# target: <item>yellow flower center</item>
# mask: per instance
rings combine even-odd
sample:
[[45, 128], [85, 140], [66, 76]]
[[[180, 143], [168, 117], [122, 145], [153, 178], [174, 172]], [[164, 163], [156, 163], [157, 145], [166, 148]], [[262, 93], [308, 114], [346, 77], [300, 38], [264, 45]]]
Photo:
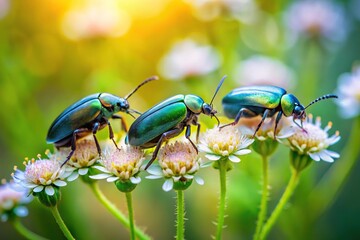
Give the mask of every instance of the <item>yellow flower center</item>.
[[57, 174], [55, 173], [58, 173], [60, 169], [60, 163], [56, 161], [46, 159], [42, 160], [36, 160], [35, 162], [34, 158], [30, 163], [26, 165], [25, 174], [25, 176], [28, 181], [38, 185], [43, 183], [39, 180], [42, 179], [46, 181], [46, 182], [50, 180], [52, 181], [56, 179]]
[[160, 151], [158, 155], [159, 163], [160, 166], [163, 170], [166, 176], [170, 177], [175, 176], [183, 175], [187, 173], [191, 170], [194, 170], [194, 166], [197, 170], [199, 167], [199, 162], [197, 153], [193, 146], [189, 142], [189, 144], [182, 142], [176, 142], [173, 144], [168, 144], [163, 147]]

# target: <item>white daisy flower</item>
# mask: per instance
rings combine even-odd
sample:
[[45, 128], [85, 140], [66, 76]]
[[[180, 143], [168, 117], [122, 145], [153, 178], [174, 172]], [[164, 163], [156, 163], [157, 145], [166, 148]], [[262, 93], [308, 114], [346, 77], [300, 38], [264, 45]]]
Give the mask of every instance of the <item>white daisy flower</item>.
[[356, 67], [352, 73], [346, 73], [342, 74], [339, 78], [338, 83], [337, 93], [339, 97], [337, 103], [339, 106], [340, 115], [345, 118], [349, 118], [358, 116], [360, 112], [360, 67]]
[[295, 128], [295, 134], [294, 134], [288, 138], [288, 144], [292, 151], [296, 152], [300, 155], [308, 155], [312, 159], [316, 161], [322, 160], [328, 162], [333, 162], [334, 158], [338, 158], [341, 156], [337, 153], [326, 149], [330, 146], [336, 143], [340, 140], [339, 132], [337, 130], [333, 136], [329, 136], [328, 131], [332, 128], [332, 124], [330, 121], [324, 129], [321, 128], [321, 118], [319, 117], [316, 118], [315, 122], [313, 122], [313, 117], [310, 113], [307, 118], [303, 123], [303, 129], [299, 128]]
[[209, 45], [203, 45], [189, 39], [187, 39], [182, 41], [175, 44], [165, 56], [161, 59], [159, 66], [159, 70], [164, 77], [173, 80], [180, 80], [184, 79], [188, 77], [199, 76], [205, 75], [214, 71], [219, 68], [220, 64], [220, 58], [215, 48]]
[[304, 35], [308, 37], [315, 38], [321, 37], [335, 41], [340, 41], [346, 38], [348, 29], [346, 22], [344, 9], [333, 1], [317, 0], [304, 0], [300, 1], [297, 1], [292, 4], [285, 15], [285, 21], [288, 25], [292, 35], [298, 37]]
[[251, 150], [246, 148], [255, 141], [249, 138], [245, 135], [240, 132], [238, 126], [233, 126], [231, 125], [220, 129], [217, 127], [207, 130], [200, 141], [199, 147], [199, 151], [204, 152], [206, 158], [212, 161], [216, 161], [222, 158], [226, 157], [232, 162], [236, 163], [240, 162], [239, 156], [251, 153]]
[[10, 4], [11, 6], [10, 2], [12, 1], [8, 0], [0, 0], [0, 20], [5, 17], [6, 17], [6, 16], [8, 13], [10, 9]]
[[[73, 181], [79, 177], [79, 176], [83, 176], [88, 174], [90, 169], [96, 162], [99, 158], [98, 150], [97, 150], [95, 142], [92, 138], [86, 138], [79, 140], [76, 144], [76, 149], [74, 153], [64, 167], [66, 167], [66, 171], [72, 174], [66, 179], [69, 181]], [[63, 148], [58, 152], [63, 156], [58, 159], [62, 164], [70, 152], [70, 149]]]
[[58, 161], [50, 159], [41, 159], [39, 154], [38, 156], [38, 160], [33, 159], [24, 161], [25, 171], [20, 171], [16, 166], [14, 167], [15, 171], [12, 175], [15, 182], [29, 189], [33, 193], [39, 193], [44, 190], [47, 195], [53, 196], [55, 192], [54, 188], [64, 187], [68, 184], [62, 179], [67, 178], [68, 174], [65, 170], [65, 168], [61, 168], [61, 163]]
[[144, 160], [144, 152], [139, 148], [126, 145], [127, 146], [122, 146], [120, 150], [115, 148], [110, 148], [106, 150], [101, 157], [99, 162], [102, 166], [95, 166], [93, 167], [103, 172], [100, 174], [90, 176], [90, 178], [95, 179], [105, 179], [109, 182], [121, 181], [122, 182], [131, 182], [132, 184], [136, 184], [140, 183], [141, 179], [138, 175], [140, 172], [142, 164]]
[[149, 167], [147, 171], [151, 174], [145, 178], [151, 179], [155, 179], [164, 178], [166, 179], [162, 187], [164, 191], [169, 191], [173, 189], [178, 190], [183, 190], [190, 186], [194, 179], [198, 184], [203, 185], [204, 183], [203, 179], [194, 174], [199, 170], [201, 161], [196, 151], [192, 145], [188, 142], [181, 142], [177, 141], [171, 144], [167, 144], [161, 148], [158, 154], [158, 165], [154, 164]]
[[262, 55], [254, 55], [249, 58], [244, 60], [239, 63], [235, 69], [234, 77], [240, 85], [261, 85], [261, 84], [278, 86], [282, 87], [286, 89], [290, 89], [294, 87], [295, 83], [295, 75], [293, 71], [287, 66], [282, 62], [276, 59], [272, 58]]
[[66, 36], [71, 39], [78, 40], [96, 37], [118, 37], [127, 33], [131, 25], [131, 18], [128, 13], [121, 9], [118, 2], [115, 0], [109, 0], [105, 1], [99, 0], [92, 0], [87, 2], [83, 6], [71, 9], [65, 14], [62, 25], [63, 31]]
[[2, 222], [6, 221], [10, 218], [15, 217], [24, 217], [28, 215], [28, 209], [24, 206], [27, 204], [33, 199], [32, 196], [29, 196], [29, 190], [21, 186], [14, 182], [6, 183], [4, 180], [3, 183], [0, 187], [0, 217]]

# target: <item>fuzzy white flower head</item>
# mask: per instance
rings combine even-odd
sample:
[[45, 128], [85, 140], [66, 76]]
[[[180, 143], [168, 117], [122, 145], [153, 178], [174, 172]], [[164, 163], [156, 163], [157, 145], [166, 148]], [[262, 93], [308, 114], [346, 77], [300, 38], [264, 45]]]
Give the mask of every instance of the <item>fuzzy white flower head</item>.
[[200, 151], [205, 153], [205, 157], [211, 161], [215, 161], [219, 160], [224, 157], [227, 157], [231, 161], [235, 163], [240, 162], [239, 156], [247, 154], [251, 152], [251, 150], [246, 148], [252, 144], [254, 140], [249, 138], [245, 135], [240, 132], [238, 126], [234, 126], [230, 125], [221, 129], [221, 130], [217, 127], [207, 130], [200, 141], [199, 148]]
[[360, 67], [358, 67], [351, 73], [345, 73], [340, 76], [338, 81], [338, 85], [337, 92], [339, 99], [337, 102], [339, 106], [340, 115], [343, 117], [348, 118], [354, 117], [359, 115], [360, 111]]
[[333, 135], [329, 137], [328, 132], [332, 128], [332, 124], [330, 121], [324, 129], [321, 128], [321, 118], [319, 117], [316, 118], [315, 122], [313, 122], [313, 117], [310, 113], [307, 118], [303, 123], [303, 129], [299, 128], [295, 128], [296, 132], [288, 138], [288, 143], [291, 149], [296, 152], [302, 155], [309, 155], [313, 160], [318, 161], [322, 160], [328, 162], [333, 162], [335, 158], [339, 158], [340, 154], [326, 149], [336, 143], [340, 140], [339, 132], [338, 131]]
[[52, 196], [55, 192], [54, 187], [62, 187], [68, 184], [62, 179], [67, 178], [68, 174], [65, 170], [65, 168], [61, 168], [61, 163], [58, 161], [50, 159], [41, 159], [39, 154], [38, 156], [39, 160], [32, 159], [24, 162], [25, 167], [25, 171], [19, 171], [15, 165], [15, 173], [11, 175], [13, 176], [15, 182], [31, 190], [31, 192], [38, 193], [44, 190], [47, 195]]
[[[98, 150], [97, 150], [95, 142], [92, 138], [85, 138], [77, 141], [76, 145], [76, 149], [74, 153], [64, 167], [66, 167], [66, 171], [72, 173], [67, 179], [68, 181], [72, 181], [76, 179], [81, 176], [88, 174], [90, 167], [94, 165], [99, 158]], [[60, 157], [56, 157], [62, 164], [70, 152], [70, 149], [62, 148], [59, 152]]]
[[258, 10], [256, 4], [253, 0], [183, 0], [193, 8], [194, 15], [199, 19], [203, 21], [211, 21], [221, 16], [226, 14], [228, 16], [233, 17], [241, 21], [246, 22], [251, 22], [256, 17]]
[[32, 196], [29, 196], [29, 190], [13, 182], [6, 183], [4, 180], [3, 183], [0, 187], [0, 215], [1, 221], [6, 221], [14, 215], [18, 217], [24, 217], [28, 215], [28, 209], [24, 206], [32, 200]]
[[[274, 131], [275, 129], [275, 117], [271, 117], [273, 118], [268, 118], [264, 121], [259, 129], [255, 134], [255, 138], [260, 141], [264, 141], [267, 139], [275, 139]], [[277, 127], [276, 134], [276, 138], [277, 140], [281, 139], [285, 139], [289, 137], [295, 133], [295, 128], [298, 126], [294, 126], [292, 121], [293, 117], [282, 117]], [[262, 117], [261, 116], [248, 119], [244, 119], [242, 122], [241, 119], [238, 125], [241, 132], [246, 135], [253, 136], [257, 127], [260, 122]]]
[[9, 11], [10, 7], [10, 0], [0, 0], [0, 20], [6, 16]]
[[98, 162], [103, 166], [95, 166], [93, 167], [99, 170], [104, 173], [90, 176], [90, 178], [95, 179], [105, 179], [109, 182], [114, 182], [118, 180], [125, 182], [129, 181], [134, 184], [140, 183], [141, 179], [138, 175], [140, 171], [144, 158], [144, 152], [139, 148], [126, 145], [127, 146], [122, 146], [120, 150], [115, 148], [106, 149], [101, 158]]
[[164, 191], [169, 191], [173, 189], [175, 184], [182, 182], [185, 186], [187, 182], [190, 182], [194, 179], [198, 184], [203, 185], [203, 181], [200, 177], [193, 175], [199, 170], [201, 161], [196, 151], [192, 145], [188, 142], [176, 142], [172, 144], [167, 144], [162, 148], [160, 150], [158, 156], [158, 165], [151, 165], [147, 171], [151, 174], [145, 178], [151, 179], [166, 178], [165, 182], [162, 187]]
[[245, 60], [240, 62], [236, 68], [234, 75], [239, 84], [244, 85], [260, 85], [262, 84], [278, 86], [282, 87], [286, 89], [292, 88], [295, 85], [294, 82], [295, 77], [293, 72], [290, 68], [280, 61], [276, 59], [261, 55], [255, 55]]
[[118, 37], [123, 35], [128, 32], [131, 24], [131, 18], [126, 12], [120, 9], [116, 0], [109, 0], [105, 1], [97, 0], [90, 0], [84, 7], [73, 9], [66, 13], [63, 22], [63, 31], [68, 38], [76, 40], [80, 39], [105, 36], [106, 37]]
[[202, 45], [193, 41], [194, 40], [187, 39], [182, 41], [175, 44], [170, 50], [162, 59], [159, 65], [159, 70], [162, 74], [165, 77], [172, 80], [180, 80], [188, 77], [205, 75], [212, 72], [218, 68], [220, 64], [220, 60], [219, 55], [216, 50], [212, 46], [208, 45]]
[[347, 28], [345, 20], [345, 16], [343, 8], [337, 4], [332, 1], [318, 0], [304, 0], [300, 1], [297, 1], [292, 4], [290, 8], [287, 12], [285, 16], [285, 21], [288, 25], [294, 36], [299, 36], [304, 35], [310, 37], [323, 37], [335, 41], [339, 41], [343, 40], [346, 36], [347, 32]]

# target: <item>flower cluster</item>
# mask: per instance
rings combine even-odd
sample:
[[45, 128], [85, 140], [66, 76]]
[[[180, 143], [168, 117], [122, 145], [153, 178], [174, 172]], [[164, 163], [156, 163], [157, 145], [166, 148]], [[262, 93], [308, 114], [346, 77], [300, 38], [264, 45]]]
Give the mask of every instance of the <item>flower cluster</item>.
[[169, 191], [173, 189], [178, 190], [185, 189], [191, 185], [193, 178], [199, 184], [201, 185], [205, 182], [199, 177], [194, 175], [200, 168], [201, 161], [196, 151], [193, 146], [189, 143], [181, 142], [176, 141], [174, 144], [168, 144], [161, 148], [158, 155], [158, 165], [153, 165], [147, 170], [151, 175], [147, 176], [148, 179], [152, 179], [165, 178], [165, 182], [162, 187], [164, 191]]
[[8, 183], [4, 182], [0, 187], [0, 215], [1, 221], [6, 221], [14, 217], [24, 217], [28, 215], [28, 209], [24, 206], [27, 204], [33, 199], [29, 194], [29, 190], [13, 182]]
[[55, 188], [63, 187], [67, 185], [63, 179], [68, 176], [65, 168], [61, 168], [61, 162], [51, 159], [41, 159], [41, 155], [38, 155], [38, 160], [33, 159], [29, 160], [25, 160], [24, 164], [25, 166], [25, 171], [20, 171], [16, 166], [14, 167], [15, 171], [13, 175], [14, 181], [19, 184], [27, 188], [32, 192], [37, 193], [44, 191], [48, 195], [52, 196], [55, 192]]
[[299, 36], [303, 35], [314, 38], [321, 37], [331, 40], [335, 41], [339, 41], [344, 39], [347, 33], [347, 29], [345, 19], [344, 11], [341, 6], [331, 1], [317, 0], [301, 0], [303, 1], [298, 1], [292, 4], [286, 15], [286, 23], [288, 23], [290, 29], [295, 36]]
[[337, 101], [338, 105], [339, 105], [340, 115], [346, 118], [354, 117], [359, 115], [360, 111], [360, 67], [356, 67], [352, 73], [346, 73], [342, 74], [339, 78], [337, 91], [339, 97], [339, 101]]
[[127, 190], [121, 188], [121, 185], [131, 186], [131, 191], [139, 182], [140, 184], [141, 178], [137, 175], [139, 175], [142, 164], [144, 160], [144, 153], [140, 148], [136, 147], [127, 146], [123, 146], [120, 150], [115, 148], [110, 148], [104, 151], [103, 155], [99, 161], [102, 166], [94, 166], [94, 168], [101, 171], [102, 173], [95, 175], [90, 176], [90, 178], [95, 179], [105, 179], [109, 182], [116, 182], [117, 187], [121, 190]]
[[[68, 181], [72, 181], [76, 179], [80, 176], [84, 176], [89, 174], [89, 171], [94, 164], [95, 164], [99, 157], [95, 142], [93, 139], [84, 138], [76, 142], [76, 149], [74, 153], [66, 164], [66, 171], [72, 174], [67, 178]], [[58, 156], [57, 159], [62, 163], [64, 162], [70, 151], [70, 149], [62, 148], [58, 153], [54, 155], [54, 157]]]
[[298, 156], [308, 156], [312, 159], [316, 161], [322, 160], [328, 162], [333, 162], [335, 158], [339, 158], [339, 154], [333, 151], [327, 150], [328, 147], [336, 143], [340, 140], [339, 132], [337, 131], [331, 136], [329, 136], [328, 131], [332, 128], [332, 123], [330, 122], [326, 125], [324, 129], [321, 128], [321, 118], [319, 117], [316, 118], [315, 122], [313, 122], [313, 117], [310, 113], [306, 120], [303, 124], [303, 129], [299, 128], [295, 128], [296, 130], [294, 134], [288, 138], [288, 142], [287, 143], [293, 152]]
[[216, 70], [220, 64], [220, 57], [215, 48], [209, 45], [200, 44], [190, 39], [186, 39], [173, 45], [169, 52], [165, 55], [160, 63], [159, 67], [159, 71], [167, 78], [173, 80], [180, 80], [188, 77], [199, 76], [205, 75]]
[[205, 157], [211, 161], [215, 161], [219, 160], [224, 157], [227, 157], [231, 161], [235, 163], [240, 162], [239, 156], [250, 153], [252, 151], [246, 148], [255, 141], [249, 138], [241, 133], [238, 126], [229, 126], [221, 129], [217, 127], [209, 130], [205, 133], [199, 144], [199, 150], [205, 153]]

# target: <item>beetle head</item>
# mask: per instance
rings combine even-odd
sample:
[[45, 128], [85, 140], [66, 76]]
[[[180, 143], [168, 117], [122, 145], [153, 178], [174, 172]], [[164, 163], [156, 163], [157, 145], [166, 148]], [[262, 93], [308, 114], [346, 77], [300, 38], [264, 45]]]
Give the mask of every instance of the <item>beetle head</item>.
[[292, 114], [294, 119], [300, 119], [301, 121], [305, 120], [306, 116], [306, 114], [304, 106], [299, 103], [295, 102], [294, 105], [294, 107], [293, 114]]
[[218, 118], [217, 118], [215, 114], [218, 112], [214, 109], [213, 110], [213, 106], [209, 104], [205, 103], [204, 103], [202, 107], [202, 113], [211, 117], [215, 117], [218, 123], [219, 126], [220, 122]]
[[118, 111], [124, 112], [128, 112], [130, 106], [128, 101], [126, 99], [120, 98], [119, 98], [117, 102], [114, 105], [114, 112], [120, 112]]

